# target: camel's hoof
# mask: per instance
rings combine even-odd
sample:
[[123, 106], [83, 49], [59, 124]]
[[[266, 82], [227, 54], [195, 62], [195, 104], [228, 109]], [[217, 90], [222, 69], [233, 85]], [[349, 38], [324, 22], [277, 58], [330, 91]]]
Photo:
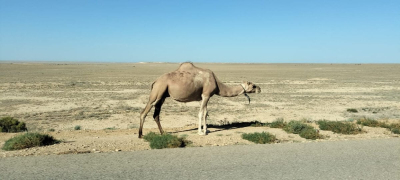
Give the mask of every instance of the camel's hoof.
[[203, 136], [207, 134], [203, 132], [198, 132], [198, 136], [199, 135]]

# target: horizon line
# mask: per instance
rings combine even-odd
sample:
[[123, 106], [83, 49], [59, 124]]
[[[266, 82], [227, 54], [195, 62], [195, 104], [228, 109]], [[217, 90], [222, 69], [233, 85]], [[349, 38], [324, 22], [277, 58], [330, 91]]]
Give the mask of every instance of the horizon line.
[[175, 62], [171, 62], [165, 61], [167, 62], [155, 61], [149, 61], [129, 62], [125, 62], [119, 61], [115, 62], [107, 61], [58, 61], [36, 60], [0, 60], [0, 63], [4, 64], [5, 63], [29, 63], [36, 64], [34, 63], [55, 64], [60, 63], [73, 64], [77, 64], [81, 63], [88, 64], [94, 63], [92, 64], [179, 64], [187, 62], [195, 63], [208, 64], [352, 64], [356, 65], [367, 64], [400, 64], [400, 63], [390, 62], [368, 62], [364, 63], [356, 62], [348, 62], [350, 63], [338, 62], [333, 63], [331, 62], [197, 62], [191, 61]]

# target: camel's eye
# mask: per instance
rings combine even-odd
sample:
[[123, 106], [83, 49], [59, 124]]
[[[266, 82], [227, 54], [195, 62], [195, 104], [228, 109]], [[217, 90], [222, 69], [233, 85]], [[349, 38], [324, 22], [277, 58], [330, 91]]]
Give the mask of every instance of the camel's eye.
[[253, 85], [253, 88], [256, 88], [256, 85]]

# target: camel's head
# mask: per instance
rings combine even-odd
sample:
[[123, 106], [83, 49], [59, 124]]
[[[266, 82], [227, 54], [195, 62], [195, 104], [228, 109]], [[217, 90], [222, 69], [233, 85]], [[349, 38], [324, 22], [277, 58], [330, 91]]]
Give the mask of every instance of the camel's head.
[[259, 93], [261, 92], [261, 88], [260, 87], [256, 85], [251, 82], [244, 81], [242, 84], [242, 86], [245, 90], [246, 93]]

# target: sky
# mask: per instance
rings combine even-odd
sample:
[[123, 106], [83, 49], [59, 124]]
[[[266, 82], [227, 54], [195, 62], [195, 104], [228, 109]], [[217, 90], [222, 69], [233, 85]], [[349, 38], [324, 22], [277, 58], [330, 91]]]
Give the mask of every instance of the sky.
[[190, 62], [247, 63], [400, 63], [400, 0], [237, 0], [188, 0], [184, 1], [170, 0], [104, 0], [0, 0], [0, 61], [69, 61], [100, 62]]

